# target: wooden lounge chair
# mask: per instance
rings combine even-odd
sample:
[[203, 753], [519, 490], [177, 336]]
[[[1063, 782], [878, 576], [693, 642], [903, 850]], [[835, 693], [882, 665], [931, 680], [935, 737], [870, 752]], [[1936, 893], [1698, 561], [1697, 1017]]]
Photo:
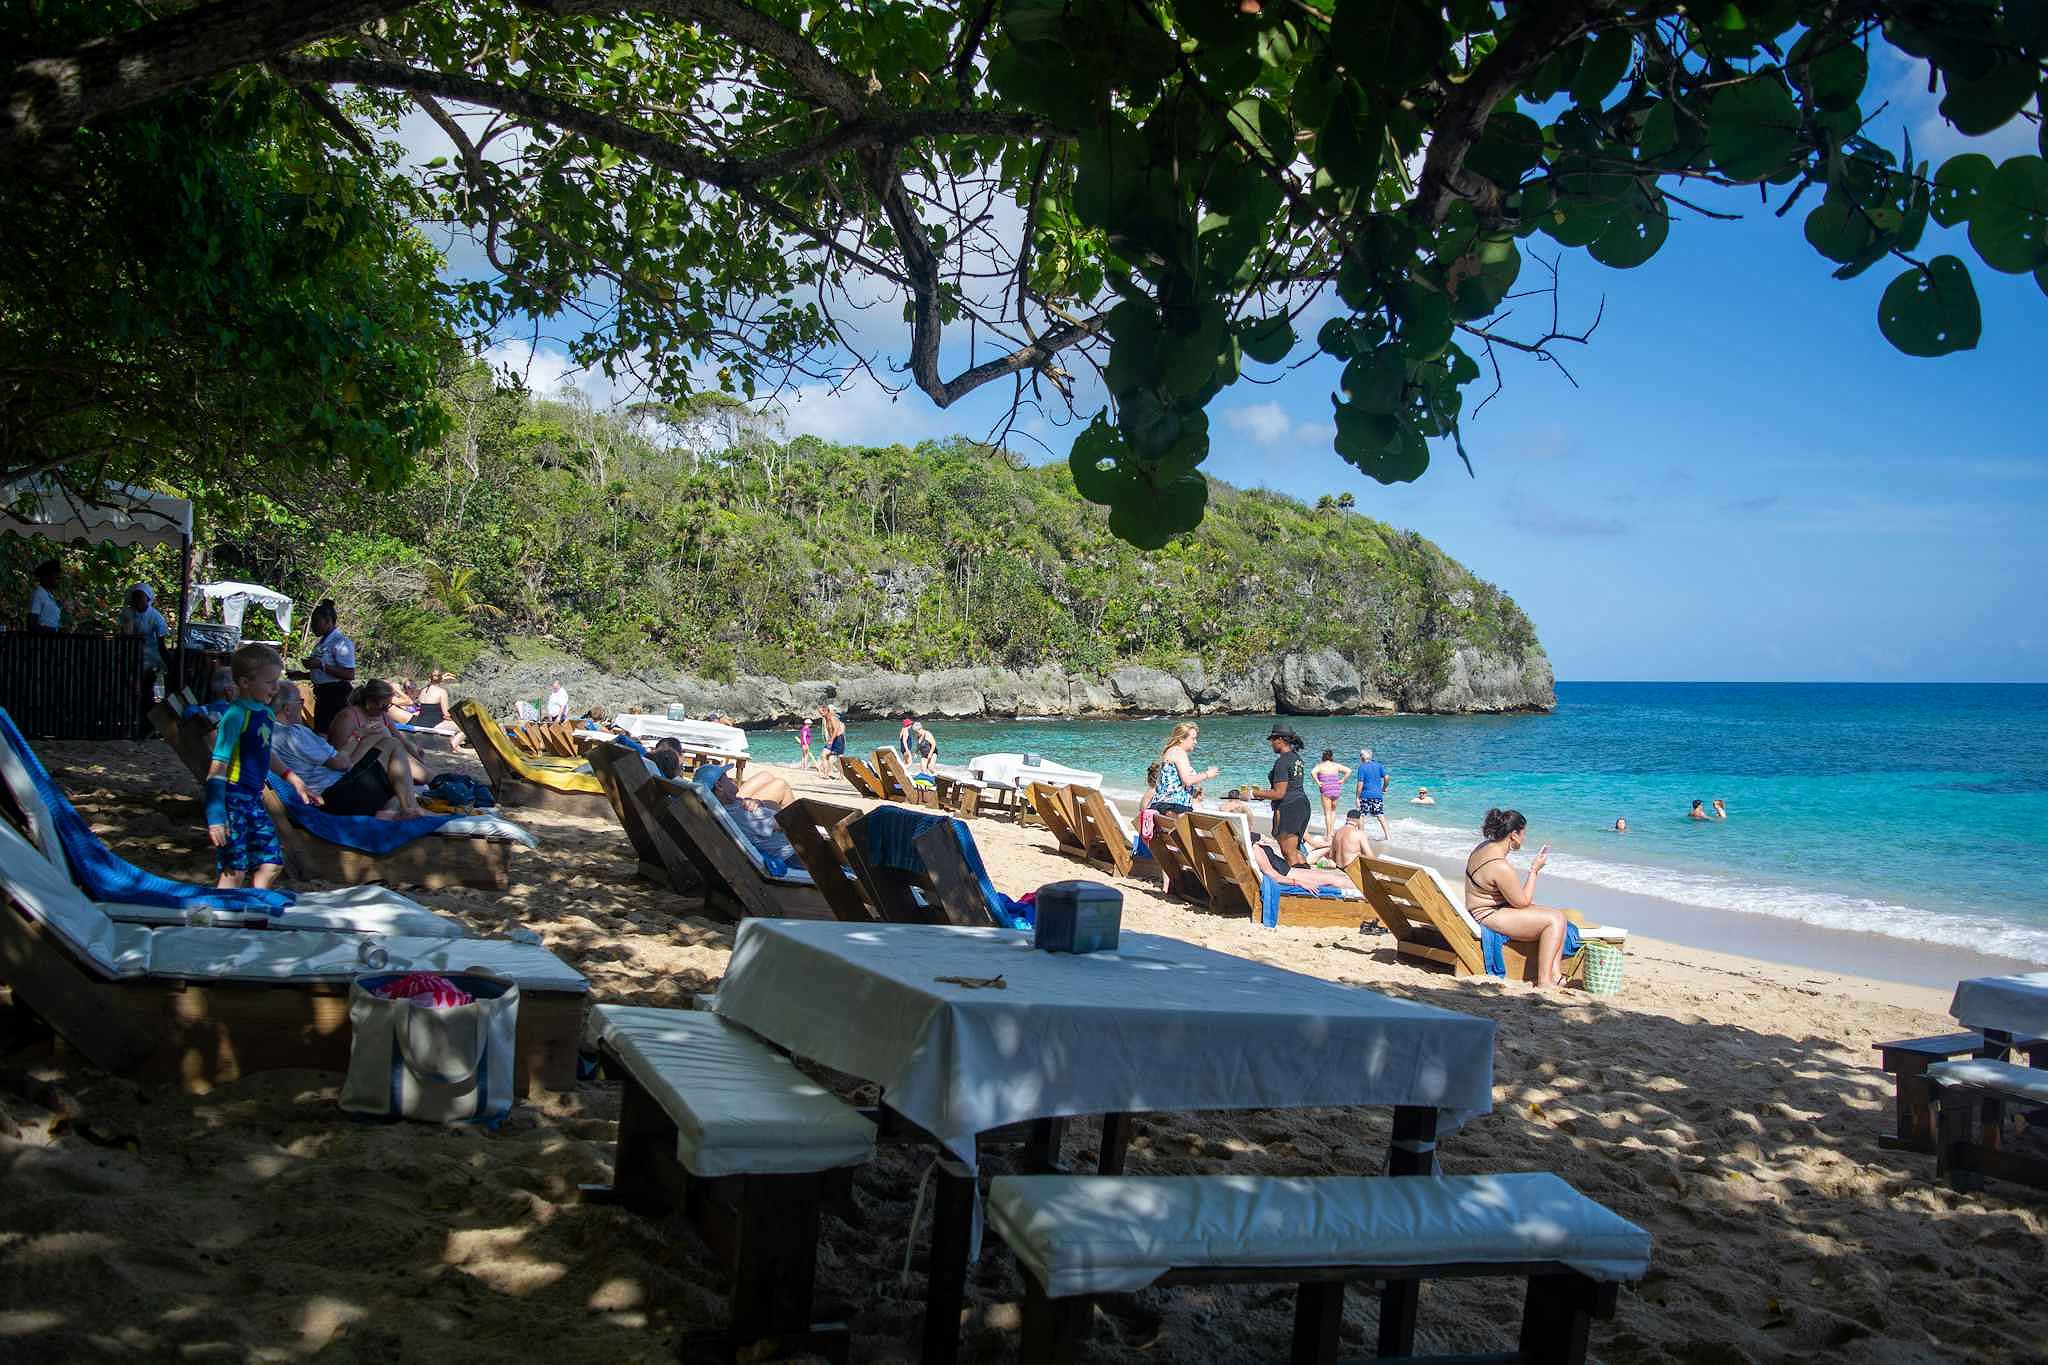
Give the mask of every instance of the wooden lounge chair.
[[577, 814], [597, 814], [607, 800], [601, 783], [586, 763], [568, 758], [535, 758], [519, 753], [494, 721], [472, 697], [456, 703], [452, 714], [485, 770], [497, 800], [506, 807], [525, 806]]
[[844, 755], [840, 757], [840, 770], [858, 794], [876, 800], [889, 799], [880, 774], [865, 761], [856, 756]]
[[940, 819], [913, 841], [922, 866], [912, 870], [879, 865], [868, 854], [867, 822], [888, 810], [909, 811], [906, 807], [880, 807], [870, 812], [800, 800], [778, 814], [778, 818], [821, 891], [827, 888], [838, 918], [858, 922], [922, 923], [982, 927], [998, 922], [996, 911], [962, 851], [961, 838], [972, 841], [972, 833], [950, 817]]
[[1033, 781], [1026, 789], [1026, 801], [1040, 824], [1055, 836], [1059, 852], [1085, 861], [1089, 856], [1088, 843], [1078, 830], [1076, 815], [1066, 788]]
[[708, 905], [723, 911], [735, 919], [751, 916], [834, 919], [834, 909], [809, 872], [799, 867], [772, 873], [753, 844], [709, 793], [693, 783], [663, 783], [653, 804], [657, 823], [694, 866], [703, 884]]
[[[1213, 907], [1226, 913], [1247, 915], [1255, 921], [1264, 922], [1261, 876], [1231, 823], [1221, 816], [1202, 820], [1193, 815], [1183, 818], [1191, 853], [1198, 859]], [[1363, 896], [1325, 897], [1289, 889], [1278, 897], [1275, 925], [1355, 928], [1370, 914], [1369, 903]]]
[[875, 768], [880, 776], [887, 799], [909, 805], [935, 807], [937, 803], [936, 788], [929, 784], [920, 784], [915, 781], [897, 751], [892, 748], [877, 748], [873, 753]]
[[1071, 785], [1066, 789], [1067, 800], [1073, 813], [1075, 833], [1083, 843], [1087, 860], [1122, 876], [1141, 875], [1148, 877], [1155, 870], [1151, 855], [1141, 858], [1133, 851], [1137, 836], [1118, 808], [1097, 788]]
[[812, 798], [801, 798], [782, 808], [776, 818], [837, 920], [858, 923], [879, 922], [885, 917], [861, 883], [852, 863], [847, 824], [863, 813], [857, 808], [842, 806]]
[[590, 762], [635, 853], [640, 877], [673, 891], [694, 896], [701, 893], [702, 883], [693, 865], [660, 824], [651, 802], [668, 799], [670, 784], [649, 769], [643, 757], [624, 745], [605, 743], [590, 750]]
[[0, 982], [90, 1061], [103, 1069], [201, 1090], [255, 1071], [282, 1068], [345, 1071], [350, 1052], [349, 985], [356, 976], [374, 970], [450, 972], [476, 966], [512, 977], [519, 985], [517, 1088], [574, 1089], [587, 980], [544, 948], [500, 940], [278, 930], [252, 934], [239, 928], [153, 927], [116, 924], [5, 822], [0, 823]]
[[[1455, 976], [1486, 975], [1479, 925], [1430, 868], [1381, 857], [1358, 859], [1349, 870], [1378, 918], [1395, 938], [1398, 956], [1450, 966]], [[1509, 941], [1502, 950], [1509, 979], [1536, 981], [1537, 961], [1526, 945]], [[1582, 939], [1620, 945], [1626, 938], [1626, 930], [1588, 925], [1576, 911], [1565, 910], [1568, 919], [1580, 928]], [[1586, 955], [1582, 952], [1564, 963], [1566, 979], [1576, 979], [1583, 971]]]
[[1202, 905], [1209, 905], [1211, 898], [1203, 870], [1203, 861], [1196, 855], [1185, 815], [1155, 817], [1153, 838], [1148, 843], [1166, 879], [1168, 894]]
[[[473, 834], [431, 834], [384, 855], [375, 855], [324, 840], [293, 823], [282, 801], [266, 786], [263, 803], [278, 832], [288, 878], [296, 882], [322, 881], [345, 886], [379, 884], [436, 890], [462, 886], [502, 892], [511, 886], [512, 839]], [[172, 743], [203, 790], [211, 762], [212, 728], [197, 716], [168, 722]], [[161, 707], [152, 710], [152, 718], [162, 730], [165, 723], [157, 714]]]

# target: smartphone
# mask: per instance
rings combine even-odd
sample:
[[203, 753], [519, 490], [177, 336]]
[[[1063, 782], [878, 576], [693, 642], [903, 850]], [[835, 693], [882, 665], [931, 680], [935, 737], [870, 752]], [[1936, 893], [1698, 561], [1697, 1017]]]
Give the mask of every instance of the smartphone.
[[1547, 843], [1540, 847], [1538, 856], [1546, 859], [1550, 851], [1550, 847]]

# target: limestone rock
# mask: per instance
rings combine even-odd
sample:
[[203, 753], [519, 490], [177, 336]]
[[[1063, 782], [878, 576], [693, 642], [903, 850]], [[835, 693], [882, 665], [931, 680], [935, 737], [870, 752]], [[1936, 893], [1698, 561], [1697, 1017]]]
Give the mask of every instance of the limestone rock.
[[1316, 715], [1348, 714], [1356, 711], [1365, 692], [1364, 682], [1356, 668], [1333, 648], [1303, 653], [1290, 653], [1280, 659], [1275, 682], [1275, 701], [1282, 714]]
[[1116, 699], [1120, 709], [1148, 714], [1183, 715], [1193, 709], [1188, 693], [1179, 678], [1161, 670], [1139, 666], [1130, 666], [1114, 670], [1108, 677], [1109, 689]]

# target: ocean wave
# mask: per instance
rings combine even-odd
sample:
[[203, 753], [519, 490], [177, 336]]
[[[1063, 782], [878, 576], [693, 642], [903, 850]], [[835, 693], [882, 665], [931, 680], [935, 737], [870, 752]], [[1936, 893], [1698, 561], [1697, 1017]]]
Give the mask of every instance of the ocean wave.
[[[1875, 933], [1912, 942], [1932, 943], [2034, 962], [2048, 962], [2048, 928], [2036, 928], [1992, 916], [1915, 907], [1849, 893], [1749, 879], [1734, 873], [1714, 873], [1650, 866], [1554, 852], [1547, 867], [1557, 875], [1623, 893], [1639, 894], [1712, 909], [1772, 916], [1836, 930]], [[1453, 859], [1468, 856], [1475, 839], [1470, 831], [1389, 813], [1395, 847]]]

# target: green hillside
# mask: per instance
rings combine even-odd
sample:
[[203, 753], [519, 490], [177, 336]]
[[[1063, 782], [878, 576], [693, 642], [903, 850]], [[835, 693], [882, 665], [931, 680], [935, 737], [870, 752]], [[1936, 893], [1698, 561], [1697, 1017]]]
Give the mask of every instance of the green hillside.
[[644, 411], [622, 418], [494, 389], [479, 372], [451, 396], [456, 430], [396, 491], [273, 487], [266, 498], [206, 497], [213, 572], [274, 582], [301, 602], [332, 595], [375, 666], [395, 671], [464, 666], [489, 644], [514, 654], [566, 650], [614, 673], [661, 666], [713, 678], [817, 676], [833, 663], [896, 669], [1058, 663], [1079, 673], [1198, 656], [1214, 671], [1277, 653], [1335, 647], [1393, 697], [1429, 696], [1459, 643], [1514, 661], [1537, 646], [1529, 620], [1503, 592], [1476, 579], [1428, 541], [1325, 501], [1315, 509], [1270, 492], [1217, 487], [1202, 527], [1157, 553], [1141, 553], [1108, 534], [1105, 511], [1078, 499], [1064, 465], [1038, 466], [966, 441], [849, 448], [805, 437], [782, 441], [741, 409], [715, 400], [688, 412]]

